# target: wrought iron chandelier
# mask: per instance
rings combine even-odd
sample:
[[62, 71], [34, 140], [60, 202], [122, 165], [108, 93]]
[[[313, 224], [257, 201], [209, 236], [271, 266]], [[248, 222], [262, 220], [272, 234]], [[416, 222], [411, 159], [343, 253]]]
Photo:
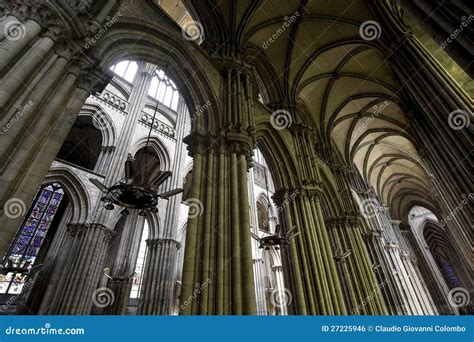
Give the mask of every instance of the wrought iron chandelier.
[[[146, 216], [147, 210], [153, 213], [158, 212], [157, 204], [159, 198], [166, 199], [182, 192], [183, 188], [178, 188], [162, 193], [158, 193], [159, 187], [172, 175], [172, 171], [158, 171], [156, 177], [153, 177], [154, 169], [148, 170], [149, 161], [145, 162], [143, 168], [136, 169], [131, 155], [129, 155], [125, 163], [125, 177], [120, 180], [112, 186], [107, 187], [96, 179], [90, 178], [89, 180], [105, 194], [100, 200], [106, 203], [104, 208], [111, 211], [115, 208], [114, 204], [124, 208], [121, 212], [122, 215], [129, 215], [129, 209], [139, 209], [139, 215]], [[157, 102], [147, 139], [146, 144], [144, 148], [146, 152], [150, 146], [150, 139], [158, 108]], [[147, 158], [148, 154], [144, 156]]]

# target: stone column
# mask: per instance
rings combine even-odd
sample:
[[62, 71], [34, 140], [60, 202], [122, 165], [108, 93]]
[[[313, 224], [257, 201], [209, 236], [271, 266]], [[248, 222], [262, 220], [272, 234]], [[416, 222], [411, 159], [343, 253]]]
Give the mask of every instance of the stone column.
[[[345, 166], [334, 163], [335, 158], [330, 149], [326, 149], [327, 157], [334, 174], [334, 179], [338, 190], [342, 208], [340, 213], [335, 217], [330, 217], [326, 218], [326, 224], [331, 227], [330, 234], [335, 257], [338, 261], [339, 271], [347, 288], [346, 297], [352, 313], [357, 314], [387, 314], [388, 312], [382, 294], [382, 289], [385, 284], [379, 284], [374, 273], [367, 249], [362, 237], [365, 229], [359, 212], [359, 208], [353, 197], [350, 185], [352, 173], [350, 168]], [[343, 257], [346, 253], [351, 252], [349, 256]]]
[[[427, 251], [424, 246], [418, 244], [412, 230], [411, 232], [409, 229], [402, 231], [408, 244], [409, 245], [413, 255], [415, 256], [420, 278], [424, 280], [425, 287], [430, 294], [437, 311], [440, 314], [446, 315], [459, 314], [449, 303], [447, 298], [448, 288], [445, 283], [444, 280], [438, 270], [433, 269], [429, 259], [426, 256], [431, 254]], [[423, 248], [424, 252], [421, 252]]]
[[186, 238], [182, 293], [180, 306], [182, 314], [220, 314], [255, 314], [255, 293], [252, 262], [250, 229], [249, 200], [247, 184], [247, 174], [255, 142], [253, 132], [253, 107], [252, 90], [250, 86], [251, 68], [244, 65], [234, 65], [227, 61], [228, 65], [221, 71], [224, 79], [222, 120], [215, 130], [204, 130], [201, 118], [194, 127], [196, 131], [185, 139], [190, 155], [194, 158], [192, 187], [189, 201], [190, 207]]
[[[149, 248], [159, 249], [159, 253], [148, 254], [147, 257], [157, 257], [145, 265], [145, 273], [148, 276], [142, 286], [142, 292], [146, 298], [140, 298], [139, 313], [148, 314], [172, 315], [175, 304], [173, 301], [177, 274], [176, 265], [178, 261], [178, 249], [180, 245], [177, 241], [178, 236], [179, 212], [182, 195], [179, 194], [168, 199], [166, 209], [163, 227], [160, 227], [156, 241], [162, 241], [157, 245], [151, 244]], [[163, 191], [166, 191], [182, 187], [182, 177], [181, 173], [186, 153], [185, 145], [182, 143], [187, 127], [187, 123], [189, 119], [189, 114], [187, 110], [183, 99], [181, 99], [178, 107], [178, 111], [176, 127], [176, 148], [173, 160], [171, 180], [165, 183]], [[151, 267], [158, 267], [159, 272], [154, 272], [149, 269]], [[149, 294], [159, 291], [159, 296]], [[155, 289], [158, 285], [159, 290]], [[164, 273], [163, 270], [169, 270]], [[147, 288], [152, 285], [151, 289]]]
[[264, 260], [260, 258], [256, 259], [255, 258], [251, 261], [253, 262], [254, 276], [255, 282], [256, 304], [256, 315], [268, 315], [266, 299], [265, 284], [265, 269]]
[[118, 137], [117, 145], [111, 159], [107, 174], [106, 182], [109, 186], [113, 184], [123, 177], [124, 171], [124, 164], [131, 149], [131, 145], [135, 130], [143, 110], [145, 106], [152, 77], [153, 77], [156, 66], [149, 63], [139, 64], [139, 70], [138, 70], [133, 83], [133, 87], [130, 94], [128, 110], [123, 127]]
[[[254, 239], [252, 239], [252, 245], [253, 267], [255, 284], [256, 306], [256, 315], [268, 315], [265, 282], [266, 267], [263, 255], [265, 252], [259, 249], [259, 243]], [[250, 221], [251, 223], [250, 228], [253, 233], [258, 236], [260, 235], [258, 224], [258, 219], [255, 199], [254, 188], [255, 181], [253, 168], [249, 173], [249, 179], [248, 183], [250, 216]]]
[[[20, 96], [15, 98], [14, 103], [22, 103], [20, 110], [10, 106], [5, 108], [7, 115], [2, 118], [2, 123], [6, 122], [0, 138], [0, 206], [3, 208], [6, 201], [13, 198], [24, 202], [26, 208], [34, 197], [39, 186], [43, 180], [75, 120], [76, 116], [89, 94], [105, 86], [105, 75], [97, 71], [90, 60], [71, 61], [72, 52], [69, 48], [51, 55], [44, 66], [34, 78], [42, 78], [41, 82], [37, 79], [33, 79], [30, 86], [30, 91], [24, 91]], [[11, 219], [2, 214], [0, 218], [0, 224], [3, 228], [0, 234], [0, 254], [4, 254], [15, 235], [22, 218]]]
[[[446, 217], [453, 213], [457, 213], [445, 224], [450, 228], [446, 230], [455, 243], [456, 250], [460, 251], [466, 269], [473, 269], [474, 261], [470, 254], [470, 234], [469, 229], [472, 225], [470, 218], [471, 213], [466, 206], [461, 204], [472, 188], [472, 168], [469, 157], [472, 151], [472, 121], [474, 116], [470, 96], [461, 88], [447, 71], [443, 69], [432, 55], [428, 52], [417, 38], [412, 36], [400, 12], [387, 10], [388, 3], [374, 3], [374, 12], [386, 26], [382, 28], [384, 33], [381, 39], [386, 48], [395, 78], [400, 83], [400, 91], [404, 94], [413, 116], [411, 131], [415, 138], [419, 153], [429, 173], [433, 174], [433, 187], [440, 195], [435, 198], [441, 209], [441, 216]], [[426, 6], [428, 1], [418, 1], [416, 6]], [[438, 25], [449, 18], [450, 14], [443, 18], [439, 18]], [[470, 54], [463, 54], [470, 61]], [[445, 6], [450, 6], [447, 1]], [[457, 43], [462, 43], [456, 38]]]
[[398, 241], [400, 248], [401, 257], [415, 293], [420, 304], [422, 312], [418, 314], [433, 315], [437, 314], [436, 308], [429, 292], [425, 285], [424, 281], [420, 274], [417, 264], [416, 257], [412, 249], [410, 248], [400, 230], [400, 221], [392, 220], [393, 229]]
[[102, 269], [107, 250], [107, 246], [113, 234], [113, 232], [105, 226], [97, 224], [68, 224], [68, 234], [64, 242], [61, 258], [63, 261], [64, 268], [51, 293], [48, 302], [43, 301], [39, 314], [45, 314], [68, 315], [85, 315], [90, 314], [93, 305], [97, 303], [102, 304], [100, 297], [102, 295], [101, 290], [96, 288], [103, 273]]
[[110, 164], [113, 152], [115, 151], [115, 146], [102, 146], [101, 149], [96, 165], [93, 171], [103, 175], [105, 175], [106, 174]]
[[275, 195], [278, 207], [283, 209], [282, 221], [284, 229], [283, 234], [294, 226], [302, 233], [291, 240], [289, 248], [283, 252], [286, 256], [286, 263], [284, 269], [292, 270], [287, 283], [291, 283], [291, 292], [293, 296], [293, 303], [291, 307], [291, 312], [297, 314], [327, 315], [346, 314], [346, 309], [341, 288], [332, 254], [327, 232], [323, 220], [318, 198], [319, 194], [318, 189], [301, 187], [293, 190], [279, 190]]
[[111, 289], [114, 294], [114, 300], [112, 304], [104, 308], [104, 314], [111, 315], [119, 315], [123, 313], [128, 303], [130, 296], [132, 276], [134, 272], [144, 224], [144, 218], [138, 215], [138, 211], [132, 210], [128, 216], [123, 229], [119, 247], [113, 265], [110, 275], [113, 279], [109, 279], [107, 287]]
[[144, 275], [138, 310], [138, 315], [156, 315], [171, 314], [171, 309], [173, 306], [173, 290], [175, 283], [175, 279], [173, 276], [175, 268], [173, 261], [177, 260], [178, 249], [180, 248], [180, 244], [177, 240], [157, 238], [157, 239], [147, 239], [147, 249]]
[[[468, 37], [473, 32], [469, 26], [473, 18], [473, 14], [468, 5], [464, 4], [460, 1], [450, 1], [438, 3], [426, 0], [400, 0], [400, 5], [438, 44], [442, 44], [441, 48], [445, 49], [460, 66], [472, 77], [474, 76], [474, 70], [470, 56], [474, 55], [474, 48]], [[461, 31], [460, 35], [455, 33]], [[455, 38], [451, 38], [454, 34]]]
[[386, 229], [391, 229], [391, 225], [387, 216], [388, 212], [380, 209], [380, 202], [376, 197], [375, 193], [363, 179], [357, 170], [351, 169], [348, 174], [351, 186], [357, 193], [363, 210], [368, 210], [363, 215], [365, 221], [362, 222], [365, 229], [363, 233], [364, 241], [369, 253], [375, 274], [382, 294], [387, 305], [388, 312], [393, 315], [403, 315], [408, 313], [406, 310], [406, 303], [404, 298], [403, 289], [395, 272], [397, 272], [394, 267], [390, 255], [385, 247], [390, 240], [387, 240], [388, 233]]

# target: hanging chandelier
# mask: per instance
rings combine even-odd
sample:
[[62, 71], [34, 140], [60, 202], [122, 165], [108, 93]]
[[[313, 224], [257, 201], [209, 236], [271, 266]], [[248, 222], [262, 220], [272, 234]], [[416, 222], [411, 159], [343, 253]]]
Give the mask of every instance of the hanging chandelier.
[[[153, 213], [158, 212], [157, 204], [159, 198], [166, 199], [182, 192], [183, 188], [178, 188], [162, 193], [158, 193], [160, 186], [172, 175], [172, 171], [158, 171], [155, 177], [153, 177], [155, 172], [154, 168], [148, 169], [149, 160], [146, 160], [143, 168], [135, 168], [134, 161], [130, 153], [125, 163], [125, 177], [109, 187], [106, 186], [96, 179], [90, 178], [89, 180], [105, 194], [100, 200], [106, 203], [104, 208], [108, 210], [114, 210], [114, 204], [124, 208], [121, 212], [122, 215], [129, 215], [129, 209], [138, 209], [141, 216], [146, 216], [147, 210]], [[147, 139], [146, 144], [144, 148], [146, 152], [150, 146], [150, 139], [158, 108], [157, 102]], [[145, 158], [149, 159], [149, 154], [145, 154]]]

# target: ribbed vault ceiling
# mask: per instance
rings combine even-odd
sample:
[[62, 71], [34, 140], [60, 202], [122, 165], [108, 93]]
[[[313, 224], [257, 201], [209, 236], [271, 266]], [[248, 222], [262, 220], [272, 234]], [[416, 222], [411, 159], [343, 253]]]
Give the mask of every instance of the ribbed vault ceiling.
[[[208, 46], [221, 45], [225, 42], [242, 48], [241, 53], [255, 63], [260, 72], [269, 101], [279, 102], [283, 98], [285, 102], [305, 109], [304, 113], [310, 112], [303, 119], [318, 129], [322, 139], [332, 140], [347, 163], [354, 163], [364, 177], [372, 186], [384, 204], [391, 206], [393, 213], [400, 218], [405, 218], [414, 202], [433, 208], [429, 194], [430, 182], [418, 155], [407, 127], [409, 117], [403, 103], [403, 95], [398, 92], [399, 87], [393, 78], [377, 39], [368, 41], [361, 38], [359, 31], [360, 25], [367, 20], [377, 20], [372, 15], [367, 1], [288, 0], [284, 1], [258, 0], [197, 0], [190, 2], [196, 20], [202, 22]], [[269, 38], [276, 35], [270, 43]]]

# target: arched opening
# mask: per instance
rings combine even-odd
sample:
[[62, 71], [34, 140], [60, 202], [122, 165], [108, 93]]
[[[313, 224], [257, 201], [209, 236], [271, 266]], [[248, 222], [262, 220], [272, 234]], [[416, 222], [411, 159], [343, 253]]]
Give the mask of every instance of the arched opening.
[[61, 160], [86, 169], [92, 171], [94, 170], [101, 151], [102, 141], [102, 134], [91, 116], [78, 116], [66, 139], [56, 157]]
[[453, 290], [461, 288], [469, 291], [471, 281], [471, 277], [468, 271], [450, 239], [448, 233], [433, 212], [421, 206], [413, 206], [410, 211], [408, 219], [413, 237], [413, 244], [420, 266], [420, 270], [426, 282], [439, 311], [446, 314], [451, 314], [452, 312], [467, 313], [472, 310], [472, 305], [462, 305], [458, 306], [454, 304], [453, 295]]
[[149, 237], [149, 225], [148, 220], [145, 219], [141, 236], [137, 257], [136, 257], [134, 273], [132, 279], [132, 283], [130, 293], [130, 301], [129, 306], [133, 307], [137, 307], [142, 287], [143, 279], [143, 274], [145, 266], [146, 260], [146, 254], [147, 246], [146, 242]]
[[132, 83], [137, 72], [138, 68], [138, 64], [134, 61], [125, 60], [117, 63], [113, 65], [110, 69], [111, 70], [118, 76], [122, 78], [130, 83]]
[[262, 196], [257, 200], [256, 206], [258, 221], [258, 226], [259, 230], [266, 232], [269, 232], [270, 228], [269, 219], [268, 221], [269, 215], [269, 209], [268, 200]]
[[273, 246], [267, 245], [259, 239], [282, 233], [278, 231], [278, 219], [275, 214], [277, 211], [271, 199], [275, 192], [275, 186], [267, 163], [261, 151], [258, 148], [254, 150], [254, 159], [252, 168], [249, 171], [249, 194], [251, 221], [251, 231], [253, 238], [253, 242], [252, 255], [254, 259], [254, 271], [257, 311], [257, 315], [284, 315], [288, 314], [287, 303], [284, 298], [286, 289], [284, 283], [282, 269], [282, 264], [280, 251], [283, 246], [277, 245]]

